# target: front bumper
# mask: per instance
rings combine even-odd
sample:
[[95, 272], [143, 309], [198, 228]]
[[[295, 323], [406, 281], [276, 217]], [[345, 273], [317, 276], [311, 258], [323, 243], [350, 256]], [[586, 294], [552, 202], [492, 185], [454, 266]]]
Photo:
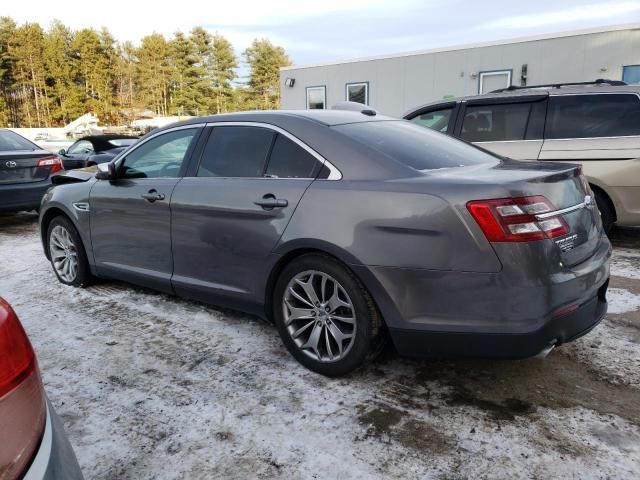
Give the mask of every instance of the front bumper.
[[10, 184], [0, 185], [0, 212], [15, 212], [25, 210], [34, 210], [39, 208], [44, 194], [52, 185], [51, 178], [42, 181], [16, 184]]
[[24, 480], [82, 480], [83, 477], [74, 452], [66, 435], [61, 421], [47, 399], [47, 411], [45, 428], [40, 446], [29, 469], [25, 475]]

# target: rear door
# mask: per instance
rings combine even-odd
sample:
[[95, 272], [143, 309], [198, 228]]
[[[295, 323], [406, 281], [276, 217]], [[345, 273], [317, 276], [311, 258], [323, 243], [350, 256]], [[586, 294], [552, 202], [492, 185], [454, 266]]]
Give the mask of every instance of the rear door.
[[534, 160], [538, 158], [543, 144], [544, 123], [546, 111], [546, 93], [545, 95], [507, 98], [478, 99], [466, 102], [463, 109], [461, 121], [456, 136], [503, 156], [520, 160]]
[[263, 279], [268, 256], [279, 240], [303, 194], [322, 168], [322, 159], [296, 139], [278, 128], [263, 124], [226, 123], [213, 125], [204, 149], [191, 177], [186, 177], [176, 186], [171, 203], [172, 241], [174, 256], [173, 286], [176, 292], [193, 297], [211, 301], [211, 294], [241, 301], [254, 301], [258, 283]]
[[91, 189], [90, 198], [91, 240], [98, 274], [148, 286], [160, 290], [171, 291], [171, 277], [173, 266], [171, 243], [171, 229], [170, 200], [175, 186], [184, 173], [187, 163], [202, 127], [197, 125], [189, 125], [162, 132], [138, 145], [125, 156], [120, 167], [120, 176], [115, 180], [98, 180]]

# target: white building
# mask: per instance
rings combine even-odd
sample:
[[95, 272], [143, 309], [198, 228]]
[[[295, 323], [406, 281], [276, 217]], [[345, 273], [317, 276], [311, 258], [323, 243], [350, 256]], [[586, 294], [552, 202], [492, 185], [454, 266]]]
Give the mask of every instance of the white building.
[[281, 68], [281, 109], [329, 108], [334, 104], [347, 100], [362, 102], [385, 114], [399, 116], [408, 109], [437, 99], [483, 93], [511, 85], [532, 85], [553, 83], [591, 81], [600, 78], [640, 83], [640, 23], [533, 37], [491, 42], [312, 65]]

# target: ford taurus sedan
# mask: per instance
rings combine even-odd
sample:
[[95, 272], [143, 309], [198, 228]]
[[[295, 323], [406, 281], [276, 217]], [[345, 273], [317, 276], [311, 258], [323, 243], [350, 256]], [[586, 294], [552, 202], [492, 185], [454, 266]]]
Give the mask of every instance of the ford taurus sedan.
[[399, 352], [408, 355], [464, 355], [518, 358], [533, 356], [589, 332], [605, 314], [611, 249], [587, 183], [576, 165], [507, 160], [437, 132], [368, 111], [257, 112], [197, 118], [152, 132], [102, 169], [73, 171], [59, 178], [43, 200], [40, 222], [44, 251], [61, 283], [84, 287], [98, 277], [117, 279], [194, 299], [250, 312], [274, 321], [288, 351], [305, 367], [329, 376], [344, 375], [375, 356], [388, 335]]

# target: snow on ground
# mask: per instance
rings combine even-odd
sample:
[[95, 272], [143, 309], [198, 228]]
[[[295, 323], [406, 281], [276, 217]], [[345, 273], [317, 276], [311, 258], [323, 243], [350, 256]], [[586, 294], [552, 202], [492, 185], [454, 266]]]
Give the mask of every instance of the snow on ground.
[[35, 215], [0, 216], [0, 250], [3, 254], [0, 294], [13, 304], [35, 345], [49, 397], [63, 419], [87, 479], [216, 478], [284, 478], [288, 479], [455, 478], [640, 478], [640, 250], [616, 248], [612, 265], [611, 312], [599, 327], [583, 338], [555, 350], [545, 360], [507, 361], [468, 360], [446, 361], [417, 361], [402, 359], [389, 350], [372, 366], [343, 379], [328, 379], [305, 370], [286, 353], [274, 328], [252, 317], [113, 282], [105, 282], [85, 290], [65, 287], [57, 282], [40, 248]]

